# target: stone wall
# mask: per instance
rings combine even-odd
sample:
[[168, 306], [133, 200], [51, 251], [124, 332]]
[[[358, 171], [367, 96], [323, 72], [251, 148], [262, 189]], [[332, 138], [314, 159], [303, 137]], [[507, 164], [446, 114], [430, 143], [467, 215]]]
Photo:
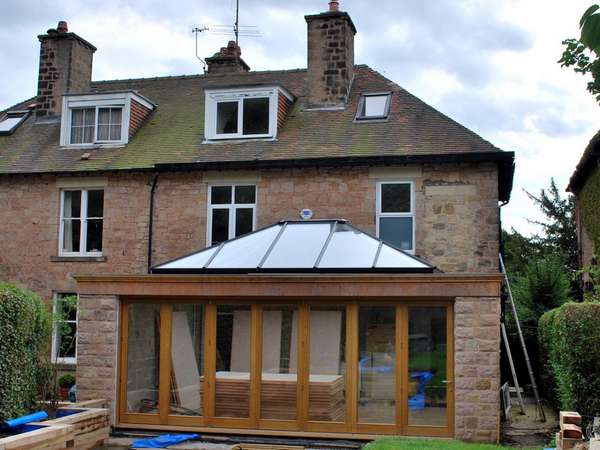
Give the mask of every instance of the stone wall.
[[462, 440], [488, 442], [497, 442], [499, 437], [500, 408], [499, 404], [500, 374], [500, 317], [501, 311], [499, 298], [472, 298], [463, 297], [456, 298], [454, 307], [455, 347], [455, 376], [454, 380], [455, 394], [455, 437]]
[[[498, 237], [497, 174], [494, 164], [433, 165], [377, 168], [362, 167], [340, 168], [276, 169], [251, 172], [160, 173], [155, 195], [152, 263], [156, 264], [205, 247], [206, 243], [207, 190], [210, 183], [250, 182], [257, 184], [257, 227], [262, 227], [283, 219], [298, 219], [300, 209], [311, 208], [315, 218], [345, 218], [367, 232], [376, 234], [376, 183], [381, 180], [414, 181], [416, 210], [416, 254], [447, 272], [497, 272]], [[76, 292], [76, 284], [71, 275], [77, 273], [109, 273], [138, 274], [147, 272], [148, 218], [152, 174], [114, 175], [100, 177], [105, 183], [103, 258], [86, 260], [58, 257], [60, 190], [64, 183], [80, 187], [100, 178], [58, 178], [52, 176], [0, 177], [0, 236], [11, 237], [0, 241], [0, 278], [33, 290], [48, 300], [56, 292]]]
[[77, 399], [80, 401], [103, 398], [108, 400], [114, 423], [115, 413], [115, 403], [117, 396], [117, 390], [118, 330], [119, 302], [117, 297], [112, 295], [80, 295], [79, 302], [77, 355], [78, 363], [76, 376], [77, 382]]

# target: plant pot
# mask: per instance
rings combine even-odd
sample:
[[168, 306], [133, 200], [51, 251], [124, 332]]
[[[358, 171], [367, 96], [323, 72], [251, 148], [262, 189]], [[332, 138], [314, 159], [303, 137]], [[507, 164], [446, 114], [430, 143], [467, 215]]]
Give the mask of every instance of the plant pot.
[[60, 394], [61, 400], [66, 401], [70, 400], [69, 399], [69, 388], [64, 387], [60, 387]]

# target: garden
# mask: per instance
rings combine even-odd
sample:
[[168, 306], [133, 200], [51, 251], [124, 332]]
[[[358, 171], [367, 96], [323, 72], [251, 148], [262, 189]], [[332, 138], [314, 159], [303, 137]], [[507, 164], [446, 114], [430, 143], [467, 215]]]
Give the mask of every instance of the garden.
[[[66, 347], [74, 345], [74, 339], [67, 339], [70, 334], [65, 318], [69, 309], [69, 302], [75, 302], [76, 298], [68, 299], [63, 310], [52, 314], [42, 299], [33, 293], [9, 284], [0, 283], [0, 320], [3, 325], [0, 329], [0, 448], [94, 448], [107, 440], [109, 431], [109, 416], [103, 400], [97, 400], [75, 403], [75, 377], [68, 373], [61, 374], [59, 365], [52, 362], [50, 356], [53, 329], [58, 336], [54, 338]], [[70, 395], [72, 402], [67, 402]]]

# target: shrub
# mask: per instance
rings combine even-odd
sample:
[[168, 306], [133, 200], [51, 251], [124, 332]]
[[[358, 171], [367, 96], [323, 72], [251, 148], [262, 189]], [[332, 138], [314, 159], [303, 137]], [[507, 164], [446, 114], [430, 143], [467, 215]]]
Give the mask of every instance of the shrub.
[[58, 383], [61, 388], [70, 388], [74, 385], [75, 385], [76, 381], [75, 377], [71, 374], [66, 374], [64, 375], [63, 375], [59, 378]]
[[32, 407], [38, 392], [38, 382], [43, 359], [47, 357], [48, 344], [51, 336], [51, 315], [43, 301], [32, 292], [20, 289], [10, 284], [0, 283], [0, 420], [16, 417], [25, 413]]
[[600, 339], [600, 303], [569, 303], [548, 312], [541, 317], [539, 324], [539, 339], [542, 350], [547, 356], [546, 370], [548, 375], [542, 379], [549, 385], [549, 391], [555, 394], [554, 402], [560, 409], [577, 411], [581, 414], [591, 416], [600, 410], [600, 361], [597, 350]]

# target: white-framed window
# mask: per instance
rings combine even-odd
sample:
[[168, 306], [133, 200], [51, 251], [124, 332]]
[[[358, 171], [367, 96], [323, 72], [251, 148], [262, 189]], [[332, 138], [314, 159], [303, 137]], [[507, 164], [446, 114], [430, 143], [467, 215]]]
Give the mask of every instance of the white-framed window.
[[105, 94], [68, 94], [63, 97], [63, 106], [61, 122], [61, 146], [87, 147], [91, 146], [106, 147], [122, 146], [128, 142], [129, 136], [129, 127], [132, 99], [150, 110], [154, 109], [155, 105], [145, 98], [134, 92], [116, 92]]
[[76, 364], [77, 354], [77, 323], [78, 317], [77, 294], [73, 293], [55, 293], [53, 305], [54, 320], [52, 346], [52, 360], [54, 363], [67, 364]]
[[60, 219], [59, 242], [59, 256], [102, 256], [104, 205], [104, 190], [95, 188], [91, 189], [63, 189], [60, 194]]
[[214, 245], [227, 240], [250, 232], [255, 229], [256, 217], [256, 185], [252, 184], [218, 184], [213, 185], [209, 185], [208, 192], [207, 240], [208, 245]]
[[357, 121], [368, 120], [383, 120], [388, 118], [391, 101], [391, 92], [386, 93], [376, 93], [362, 94], [359, 101], [357, 112], [355, 117]]
[[280, 94], [286, 96], [291, 102], [292, 98], [284, 89], [277, 87], [271, 88], [253, 88], [222, 90], [207, 90], [205, 95], [205, 136], [207, 140], [265, 138], [275, 138], [277, 134], [278, 99]]
[[376, 213], [376, 218], [377, 236], [395, 246], [407, 252], [414, 253], [415, 249], [415, 204], [414, 181], [382, 181], [377, 183], [376, 202], [377, 202]]

